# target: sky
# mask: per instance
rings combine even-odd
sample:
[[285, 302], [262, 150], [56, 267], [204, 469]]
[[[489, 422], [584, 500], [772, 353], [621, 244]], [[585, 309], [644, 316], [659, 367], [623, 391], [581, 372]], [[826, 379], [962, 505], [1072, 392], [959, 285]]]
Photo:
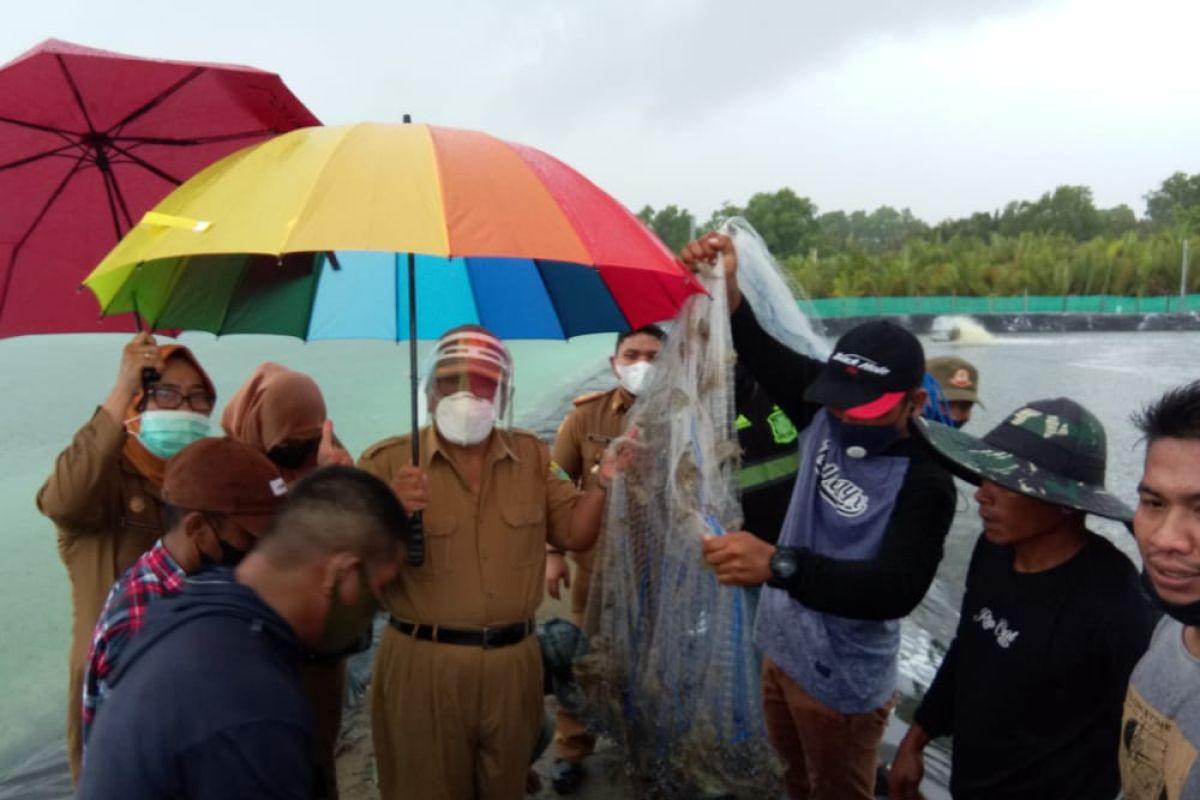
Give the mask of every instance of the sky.
[[754, 193], [788, 187], [814, 201], [821, 211], [905, 207], [929, 222], [1003, 207], [1011, 199], [1033, 199], [1061, 184], [1087, 184], [1102, 208], [1123, 203], [1144, 214], [1144, 195], [1175, 171], [1200, 172], [1200, 108], [1195, 87], [1194, 32], [1200, 28], [1200, 3], [1184, 0], [847, 0], [836, 3], [790, 0], [736, 4], [711, 0], [459, 0], [418, 4], [402, 0], [207, 0], [201, 3], [63, 0], [53, 3], [1, 0], [6, 21], [0, 32], [0, 63], [51, 37], [144, 56], [240, 63], [276, 71], [325, 124], [402, 119], [477, 129], [545, 150], [575, 167], [633, 210], [676, 204], [703, 219], [724, 202], [743, 203]]

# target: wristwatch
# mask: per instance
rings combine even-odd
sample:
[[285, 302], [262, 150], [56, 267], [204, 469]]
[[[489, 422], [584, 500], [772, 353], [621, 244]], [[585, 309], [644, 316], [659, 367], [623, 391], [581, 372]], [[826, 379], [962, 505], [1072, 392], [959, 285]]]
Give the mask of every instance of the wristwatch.
[[778, 546], [770, 561], [771, 576], [766, 585], [774, 588], [787, 589], [791, 586], [798, 571], [798, 560], [796, 551], [792, 548]]

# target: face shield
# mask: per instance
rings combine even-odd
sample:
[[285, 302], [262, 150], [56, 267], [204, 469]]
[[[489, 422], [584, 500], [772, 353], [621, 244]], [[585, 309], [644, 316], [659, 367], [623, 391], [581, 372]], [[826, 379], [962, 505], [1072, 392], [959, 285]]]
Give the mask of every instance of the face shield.
[[481, 402], [489, 404], [495, 424], [507, 426], [511, 424], [511, 408], [513, 367], [511, 357], [503, 343], [490, 333], [479, 329], [467, 329], [449, 332], [439, 340], [430, 356], [430, 362], [425, 372], [425, 394], [428, 408], [435, 409], [448, 399], [455, 404], [468, 401], [476, 409]]

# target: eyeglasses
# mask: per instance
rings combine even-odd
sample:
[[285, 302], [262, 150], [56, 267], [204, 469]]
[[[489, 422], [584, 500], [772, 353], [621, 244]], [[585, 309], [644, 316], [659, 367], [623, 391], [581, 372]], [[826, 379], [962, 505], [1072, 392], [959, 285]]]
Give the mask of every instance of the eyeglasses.
[[172, 410], [180, 408], [185, 400], [190, 408], [194, 411], [204, 413], [212, 411], [215, 399], [210, 393], [203, 389], [197, 389], [190, 392], [185, 395], [179, 387], [167, 384], [156, 384], [147, 388], [146, 395], [147, 399], [152, 398], [158, 406], [164, 409]]

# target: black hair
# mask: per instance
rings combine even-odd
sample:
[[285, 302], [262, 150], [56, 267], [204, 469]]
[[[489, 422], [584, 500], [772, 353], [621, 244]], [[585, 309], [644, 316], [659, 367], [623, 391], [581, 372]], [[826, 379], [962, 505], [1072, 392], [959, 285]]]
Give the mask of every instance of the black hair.
[[161, 506], [160, 515], [161, 522], [164, 531], [170, 531], [179, 525], [182, 521], [192, 510], [166, 503]]
[[622, 344], [625, 340], [633, 336], [640, 335], [648, 335], [652, 336], [662, 343], [666, 338], [666, 333], [659, 325], [653, 324], [648, 324], [636, 329], [618, 333], [616, 339], [615, 352], [619, 352]]
[[293, 565], [316, 556], [338, 552], [353, 552], [367, 563], [394, 557], [408, 538], [410, 531], [409, 518], [391, 488], [380, 479], [358, 468], [346, 466], [330, 466], [316, 470], [295, 484], [290, 490], [283, 508], [272, 520], [258, 543], [279, 563]]
[[1200, 439], [1200, 379], [1191, 383], [1173, 388], [1132, 416], [1133, 423], [1142, 434], [1148, 445], [1162, 438]]

